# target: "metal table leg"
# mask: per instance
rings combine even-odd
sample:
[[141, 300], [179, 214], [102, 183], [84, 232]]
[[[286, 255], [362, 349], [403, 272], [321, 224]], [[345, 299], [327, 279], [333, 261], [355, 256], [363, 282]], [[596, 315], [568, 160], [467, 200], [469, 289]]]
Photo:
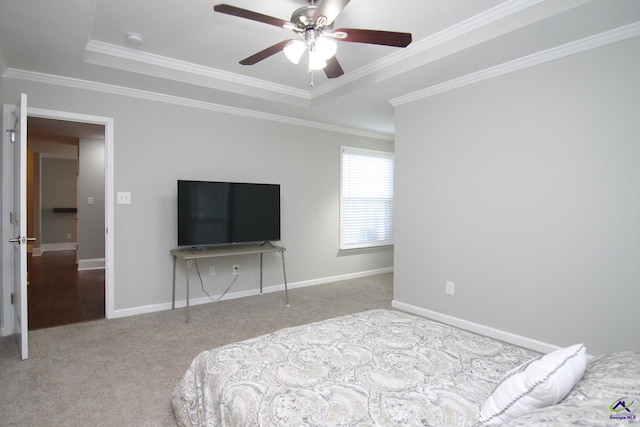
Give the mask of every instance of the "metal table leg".
[[192, 264], [193, 260], [186, 260], [186, 323], [189, 323], [189, 276], [190, 268]]
[[260, 295], [264, 294], [263, 293], [263, 255], [261, 252], [260, 255]]
[[286, 275], [285, 262], [284, 251], [281, 251], [283, 274], [285, 290], [285, 300], [286, 306], [289, 306], [288, 293], [287, 280]]
[[173, 272], [172, 301], [172, 310], [175, 309], [175, 292], [176, 286], [175, 288], [176, 276], [176, 258], [178, 258], [174, 256], [173, 259]]

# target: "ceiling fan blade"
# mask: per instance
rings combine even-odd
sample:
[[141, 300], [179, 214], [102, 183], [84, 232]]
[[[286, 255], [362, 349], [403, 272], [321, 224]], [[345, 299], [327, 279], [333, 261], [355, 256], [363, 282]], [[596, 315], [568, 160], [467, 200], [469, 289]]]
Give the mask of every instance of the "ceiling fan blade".
[[406, 47], [411, 43], [412, 39], [411, 33], [396, 32], [372, 30], [358, 29], [341, 28], [333, 31], [336, 32], [346, 33], [346, 37], [336, 37], [336, 40], [344, 42], [353, 42], [362, 43], [383, 45], [399, 47]]
[[278, 43], [240, 61], [239, 63], [243, 65], [253, 65], [260, 61], [261, 61], [283, 50], [287, 43], [292, 40], [288, 39]]
[[340, 76], [344, 74], [344, 72], [341, 66], [335, 56], [334, 56], [327, 60], [326, 59], [327, 65], [324, 69], [325, 74], [329, 78], [335, 78]]
[[240, 8], [226, 4], [219, 4], [214, 6], [214, 11], [255, 21], [256, 21], [288, 29], [290, 29], [297, 27], [290, 22], [277, 18]]
[[313, 18], [314, 22], [318, 23], [319, 19], [324, 16], [326, 21], [323, 25], [330, 25], [334, 21], [344, 8], [348, 4], [350, 0], [320, 0], [320, 1], [316, 8]]

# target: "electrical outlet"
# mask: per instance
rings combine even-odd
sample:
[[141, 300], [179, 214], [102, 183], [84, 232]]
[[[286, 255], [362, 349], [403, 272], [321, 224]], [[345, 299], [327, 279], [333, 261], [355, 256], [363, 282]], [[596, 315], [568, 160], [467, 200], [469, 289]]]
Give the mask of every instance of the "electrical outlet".
[[129, 192], [117, 192], [117, 204], [131, 204], [131, 193]]
[[68, 239], [66, 240], [71, 240], [72, 236], [71, 233], [67, 233], [66, 238]]
[[212, 276], [216, 274], [215, 271], [215, 266], [210, 266], [209, 269], [209, 275]]
[[453, 296], [454, 294], [454, 289], [455, 285], [453, 282], [447, 281], [446, 284], [446, 294]]
[[238, 275], [239, 271], [239, 265], [233, 265], [232, 271], [233, 273], [233, 275]]

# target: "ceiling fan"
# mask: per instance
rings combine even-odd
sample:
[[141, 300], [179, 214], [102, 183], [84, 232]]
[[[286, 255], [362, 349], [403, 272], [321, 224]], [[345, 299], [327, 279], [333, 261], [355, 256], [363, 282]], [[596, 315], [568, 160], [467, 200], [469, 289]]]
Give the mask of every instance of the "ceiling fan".
[[253, 65], [281, 51], [295, 64], [299, 63], [301, 57], [307, 50], [309, 54], [309, 71], [323, 69], [328, 78], [336, 78], [345, 73], [335, 56], [337, 48], [335, 41], [373, 44], [400, 47], [404, 48], [412, 42], [412, 35], [408, 33], [348, 28], [340, 28], [333, 31], [333, 24], [335, 20], [350, 0], [320, 0], [316, 6], [313, 0], [309, 0], [310, 5], [294, 11], [289, 22], [284, 20], [226, 4], [219, 4], [214, 6], [214, 11], [272, 25], [291, 30], [298, 36], [294, 39], [287, 39], [263, 50], [240, 61], [241, 65]]

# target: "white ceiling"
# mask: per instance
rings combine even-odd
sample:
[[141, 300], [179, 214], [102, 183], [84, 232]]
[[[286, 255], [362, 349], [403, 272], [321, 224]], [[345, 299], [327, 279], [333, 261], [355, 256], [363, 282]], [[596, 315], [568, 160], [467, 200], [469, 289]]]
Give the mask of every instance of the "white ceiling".
[[[577, 41], [640, 21], [640, 0], [351, 0], [333, 26], [407, 32], [413, 34], [413, 43], [404, 49], [353, 43], [339, 43], [337, 56], [346, 74], [336, 79], [327, 79], [322, 71], [313, 73], [314, 87], [304, 64], [292, 65], [281, 52], [253, 66], [241, 66], [238, 61], [293, 35], [291, 31], [265, 24], [214, 12], [213, 5], [222, 2], [286, 20], [294, 10], [307, 5], [307, 0], [272, 0], [261, 2], [246, 0], [0, 0], [0, 71], [5, 77], [31, 79], [56, 76], [52, 81], [81, 86], [87, 81], [99, 83], [101, 88], [129, 88], [148, 94], [163, 94], [214, 107], [237, 109], [389, 135], [394, 133], [393, 107], [388, 100], [406, 96], [528, 56]], [[142, 34], [145, 42], [136, 48], [128, 45], [124, 37], [129, 31]]]

